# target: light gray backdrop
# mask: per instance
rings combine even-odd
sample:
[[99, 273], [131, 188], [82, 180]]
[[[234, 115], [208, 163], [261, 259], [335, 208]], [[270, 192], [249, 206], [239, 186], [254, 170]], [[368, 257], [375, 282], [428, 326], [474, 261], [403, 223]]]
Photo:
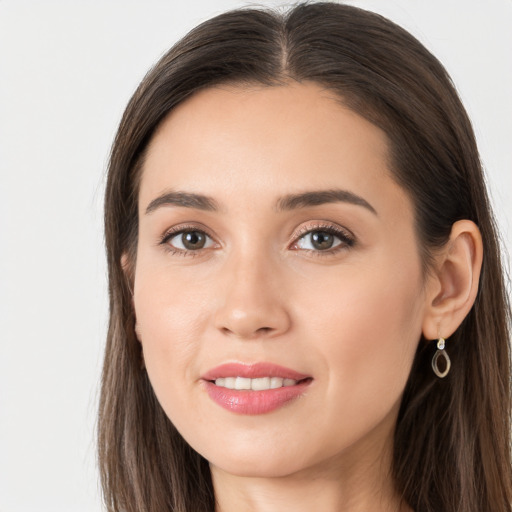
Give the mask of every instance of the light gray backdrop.
[[[107, 307], [105, 265], [102, 241], [102, 201], [105, 167], [109, 148], [125, 104], [146, 71], [171, 44], [200, 21], [227, 9], [249, 4], [239, 0], [194, 0], [182, 2], [147, 0], [102, 1], [0, 0], [0, 512], [100, 512], [101, 502], [95, 466], [94, 430], [102, 347], [106, 329]], [[350, 3], [382, 13], [412, 31], [447, 66], [473, 119], [496, 211], [507, 248], [512, 253], [512, 30], [512, 0], [373, 0], [359, 0]], [[279, 1], [260, 2], [260, 6], [286, 5]]]

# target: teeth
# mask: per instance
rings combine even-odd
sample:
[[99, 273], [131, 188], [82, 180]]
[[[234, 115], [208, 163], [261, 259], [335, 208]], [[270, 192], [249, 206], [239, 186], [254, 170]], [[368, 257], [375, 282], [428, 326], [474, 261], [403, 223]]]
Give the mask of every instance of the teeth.
[[250, 390], [251, 388], [251, 379], [249, 378], [236, 377], [235, 385], [235, 389], [240, 390]]
[[235, 389], [236, 377], [228, 377], [223, 380], [225, 380], [224, 387], [226, 387], [230, 389]]
[[259, 378], [251, 379], [251, 389], [254, 390], [265, 390], [270, 389], [271, 385], [270, 378], [268, 377], [262, 377], [264, 378]]
[[219, 378], [215, 380], [215, 385], [236, 390], [254, 390], [256, 391], [272, 389], [296, 385], [298, 381], [292, 379], [276, 377], [265, 377], [250, 379], [251, 378], [235, 377], [228, 377], [224, 378]]
[[283, 379], [279, 377], [272, 377], [270, 380], [270, 387], [271, 389], [275, 389], [283, 386]]

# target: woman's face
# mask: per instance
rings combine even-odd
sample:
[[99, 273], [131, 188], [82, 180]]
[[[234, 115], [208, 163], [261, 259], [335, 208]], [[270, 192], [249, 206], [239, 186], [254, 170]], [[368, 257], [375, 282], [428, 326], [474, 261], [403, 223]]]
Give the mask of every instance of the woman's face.
[[399, 404], [422, 329], [426, 297], [413, 221], [413, 207], [407, 195], [392, 179], [388, 166], [388, 147], [383, 132], [337, 102], [316, 84], [304, 84], [275, 87], [214, 88], [198, 93], [171, 113], [154, 136], [144, 165], [139, 196], [139, 234], [134, 291], [138, 336], [142, 343], [147, 371], [161, 406], [185, 439], [217, 469], [238, 475], [281, 476], [323, 467], [346, 467], [379, 455], [389, 449]]

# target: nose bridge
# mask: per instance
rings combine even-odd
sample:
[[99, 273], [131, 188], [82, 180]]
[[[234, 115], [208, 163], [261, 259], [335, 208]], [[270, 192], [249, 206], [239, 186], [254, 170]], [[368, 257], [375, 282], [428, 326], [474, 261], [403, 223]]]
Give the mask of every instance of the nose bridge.
[[286, 331], [289, 326], [290, 321], [280, 285], [280, 276], [282, 272], [277, 258], [272, 258], [270, 251], [262, 248], [257, 250], [252, 246], [238, 249], [230, 254], [226, 259], [223, 271], [225, 286], [221, 292], [221, 297], [215, 320], [217, 328], [224, 333], [247, 339], [265, 336], [275, 336]]

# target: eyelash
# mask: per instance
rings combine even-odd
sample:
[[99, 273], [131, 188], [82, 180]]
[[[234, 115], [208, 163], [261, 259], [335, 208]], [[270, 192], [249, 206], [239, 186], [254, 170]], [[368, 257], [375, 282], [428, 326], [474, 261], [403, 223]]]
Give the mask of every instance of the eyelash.
[[[333, 248], [328, 250], [300, 249], [295, 249], [320, 257], [330, 256], [355, 245], [355, 238], [349, 231], [330, 224], [318, 224], [311, 226], [306, 226], [300, 229], [298, 233], [294, 234], [294, 238], [293, 245], [296, 245], [305, 235], [316, 232], [326, 233], [334, 236], [340, 240], [340, 243]], [[159, 244], [163, 246], [165, 250], [173, 255], [196, 257], [202, 252], [202, 249], [194, 250], [189, 250], [177, 249], [168, 243], [171, 239], [181, 234], [189, 232], [194, 232], [201, 233], [209, 238], [213, 240], [213, 237], [205, 230], [192, 225], [187, 225], [169, 229], [160, 239]]]
[[333, 248], [322, 251], [323, 250], [305, 249], [295, 249], [298, 250], [304, 251], [317, 257], [322, 257], [331, 256], [354, 246], [355, 244], [355, 238], [348, 230], [329, 224], [317, 224], [312, 226], [305, 226], [300, 229], [298, 233], [294, 234], [294, 240], [293, 245], [296, 245], [305, 235], [317, 232], [327, 233], [336, 237], [340, 240], [340, 243]]
[[201, 233], [205, 235], [209, 238], [213, 240], [213, 237], [205, 230], [193, 225], [184, 225], [174, 228], [172, 228], [166, 232], [164, 234], [159, 241], [159, 245], [162, 245], [166, 251], [173, 255], [195, 257], [201, 254], [201, 249], [193, 251], [194, 250], [184, 250], [176, 248], [172, 246], [168, 243], [171, 239], [181, 234], [189, 232], [194, 232]]

